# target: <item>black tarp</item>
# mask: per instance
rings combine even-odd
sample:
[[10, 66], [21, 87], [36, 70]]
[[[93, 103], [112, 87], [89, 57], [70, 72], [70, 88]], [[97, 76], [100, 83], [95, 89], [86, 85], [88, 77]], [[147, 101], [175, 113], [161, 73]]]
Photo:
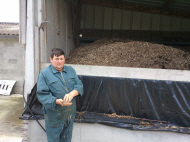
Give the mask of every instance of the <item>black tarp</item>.
[[[136, 79], [122, 78], [104, 77], [86, 76], [79, 76], [84, 85], [84, 95], [81, 97], [77, 97], [77, 112], [75, 122], [98, 123], [118, 127], [136, 130], [151, 130], [170, 131], [186, 133], [190, 133], [189, 126], [190, 128], [190, 83], [188, 82], [169, 81], [153, 80]], [[42, 119], [43, 115], [41, 107], [42, 107], [36, 96], [36, 87], [35, 85], [30, 94], [28, 95], [27, 104], [34, 114], [38, 119]], [[33, 117], [28, 110], [26, 106], [20, 119], [33, 119]]]

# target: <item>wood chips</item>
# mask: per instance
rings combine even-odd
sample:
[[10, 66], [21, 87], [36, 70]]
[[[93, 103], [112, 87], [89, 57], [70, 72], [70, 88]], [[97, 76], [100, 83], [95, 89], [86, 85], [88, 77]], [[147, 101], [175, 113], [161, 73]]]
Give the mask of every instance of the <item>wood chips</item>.
[[184, 70], [190, 70], [190, 50], [189, 46], [167, 46], [162, 44], [158, 44], [149, 42], [141, 41], [134, 41], [118, 39], [103, 39], [96, 41], [93, 43], [83, 46], [80, 47], [72, 51], [68, 57], [66, 59], [66, 63], [69, 64], [91, 65], [106, 66], [128, 67], [145, 68], [171, 69]]

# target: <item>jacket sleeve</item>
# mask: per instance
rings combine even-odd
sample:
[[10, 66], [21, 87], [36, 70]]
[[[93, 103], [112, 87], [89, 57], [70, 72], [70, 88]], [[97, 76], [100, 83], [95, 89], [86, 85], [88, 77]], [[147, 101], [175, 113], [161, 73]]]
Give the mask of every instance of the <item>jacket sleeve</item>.
[[56, 97], [54, 97], [50, 91], [50, 90], [45, 80], [43, 73], [40, 73], [38, 77], [37, 84], [37, 96], [39, 100], [43, 105], [46, 109], [50, 109], [55, 110], [56, 108]]
[[84, 93], [83, 89], [83, 85], [81, 81], [78, 77], [74, 69], [71, 67], [72, 68], [75, 79], [75, 81], [74, 90], [78, 91], [80, 96], [82, 96]]

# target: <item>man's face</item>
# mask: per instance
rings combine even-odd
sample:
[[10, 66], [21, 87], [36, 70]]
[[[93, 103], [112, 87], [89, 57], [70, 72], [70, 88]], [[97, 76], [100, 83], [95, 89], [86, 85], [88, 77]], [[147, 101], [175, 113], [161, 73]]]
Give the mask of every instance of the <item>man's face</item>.
[[65, 59], [64, 55], [56, 56], [54, 54], [53, 60], [50, 56], [50, 60], [54, 68], [58, 71], [62, 71], [63, 67], [64, 67]]

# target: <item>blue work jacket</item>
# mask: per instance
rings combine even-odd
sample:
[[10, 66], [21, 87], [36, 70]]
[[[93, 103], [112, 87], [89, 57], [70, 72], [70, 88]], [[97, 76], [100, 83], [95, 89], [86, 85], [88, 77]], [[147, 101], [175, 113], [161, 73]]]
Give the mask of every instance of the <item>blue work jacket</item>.
[[64, 66], [64, 67], [61, 73], [54, 68], [52, 64], [42, 70], [39, 74], [37, 82], [37, 96], [39, 100], [43, 105], [43, 110], [45, 115], [46, 125], [50, 125], [54, 126], [62, 124], [69, 118], [74, 120], [74, 118], [76, 111], [76, 98], [75, 96], [72, 100], [72, 105], [70, 106], [63, 106], [56, 104], [56, 99], [63, 99], [65, 95], [74, 90], [78, 91], [80, 95], [83, 95], [83, 85], [76, 74], [75, 70], [70, 66]]

